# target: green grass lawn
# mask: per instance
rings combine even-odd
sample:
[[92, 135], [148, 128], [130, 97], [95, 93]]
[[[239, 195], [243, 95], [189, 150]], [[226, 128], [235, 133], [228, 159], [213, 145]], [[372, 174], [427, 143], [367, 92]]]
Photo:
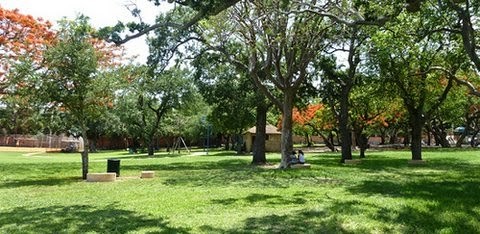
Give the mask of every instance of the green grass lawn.
[[[121, 179], [111, 183], [89, 183], [81, 180], [81, 162], [79, 154], [42, 153], [36, 154], [0, 152], [0, 233], [480, 233], [480, 151], [452, 150], [433, 150], [424, 152], [425, 165], [412, 166], [407, 164], [411, 154], [407, 151], [368, 152], [367, 157], [360, 165], [343, 165], [339, 163], [339, 153], [307, 153], [307, 161], [313, 165], [310, 169], [283, 170], [250, 166], [250, 156], [236, 156], [230, 152], [211, 152], [208, 156], [203, 154], [181, 155], [160, 154], [154, 157], [142, 155], [129, 155], [124, 152], [107, 152], [90, 155], [90, 172], [102, 172], [106, 170], [107, 159], [113, 157], [121, 159]], [[155, 179], [139, 179], [141, 170], [155, 170]], [[279, 154], [272, 154], [267, 156], [272, 163], [279, 163]]]

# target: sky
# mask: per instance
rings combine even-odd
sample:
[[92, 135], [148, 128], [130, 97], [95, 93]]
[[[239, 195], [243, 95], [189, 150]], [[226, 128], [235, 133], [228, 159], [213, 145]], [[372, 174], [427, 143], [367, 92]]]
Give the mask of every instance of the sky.
[[[74, 19], [79, 13], [90, 17], [90, 23], [96, 28], [115, 25], [119, 21], [126, 22], [135, 20], [128, 10], [125, 5], [133, 3], [137, 4], [140, 8], [143, 21], [149, 23], [153, 23], [156, 15], [160, 12], [167, 10], [171, 5], [165, 3], [161, 6], [157, 7], [147, 0], [0, 0], [0, 7], [7, 9], [19, 9], [20, 13], [25, 14], [29, 14], [36, 18], [39, 17], [50, 21], [55, 25], [57, 21], [65, 17], [69, 19]], [[135, 62], [145, 63], [148, 52], [148, 48], [145, 42], [145, 37], [132, 40], [126, 43], [127, 54], [130, 56], [139, 55]]]

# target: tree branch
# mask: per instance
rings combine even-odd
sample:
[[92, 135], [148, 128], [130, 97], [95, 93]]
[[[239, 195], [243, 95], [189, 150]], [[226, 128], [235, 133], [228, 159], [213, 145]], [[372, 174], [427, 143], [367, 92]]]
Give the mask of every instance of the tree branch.
[[[149, 33], [149, 32], [164, 26], [169, 27], [176, 28], [180, 31], [186, 30], [201, 20], [210, 16], [216, 15], [239, 2], [241, 0], [223, 0], [219, 5], [215, 7], [213, 6], [209, 9], [204, 9], [200, 10], [189, 20], [184, 23], [173, 23], [171, 22], [154, 24], [134, 34], [125, 36], [126, 37], [121, 40], [113, 42], [117, 45], [120, 45]], [[187, 3], [175, 1], [179, 4], [185, 6], [191, 6]]]

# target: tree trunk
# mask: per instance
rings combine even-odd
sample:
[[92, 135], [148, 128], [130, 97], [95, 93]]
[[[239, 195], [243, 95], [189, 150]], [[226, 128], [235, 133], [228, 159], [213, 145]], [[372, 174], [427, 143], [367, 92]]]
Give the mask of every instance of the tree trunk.
[[87, 177], [89, 166], [89, 158], [88, 154], [89, 148], [89, 143], [87, 135], [87, 129], [85, 125], [86, 124], [82, 124], [82, 138], [84, 143], [83, 152], [81, 153], [82, 163], [82, 179], [87, 179]]
[[427, 125], [426, 127], [428, 135], [428, 140], [427, 144], [430, 145], [430, 132], [433, 136], [435, 141], [435, 145], [439, 147], [439, 145], [444, 148], [449, 148], [450, 144], [447, 139], [447, 134], [443, 126], [444, 125], [441, 121], [439, 122], [435, 120], [433, 120], [430, 126]]
[[355, 142], [358, 147], [359, 147], [360, 151], [360, 158], [365, 158], [365, 153], [368, 147], [368, 138], [364, 133], [364, 127], [359, 124], [355, 123], [354, 124], [354, 131], [356, 142]]
[[320, 133], [319, 132], [320, 138], [321, 136], [326, 146], [327, 147], [333, 152], [335, 152], [335, 147], [333, 141], [333, 134], [330, 133], [328, 137], [327, 138], [324, 134]]
[[397, 141], [397, 135], [398, 131], [397, 128], [394, 128], [389, 140], [389, 144], [395, 144]]
[[365, 134], [361, 133], [358, 137], [358, 141], [360, 150], [360, 158], [365, 158], [365, 153], [369, 146], [368, 142], [368, 138]]
[[259, 165], [267, 163], [265, 152], [266, 126], [267, 122], [267, 117], [268, 107], [266, 103], [264, 95], [257, 94], [256, 117], [256, 127], [255, 140], [253, 143], [253, 153], [252, 164], [256, 164]]
[[423, 128], [425, 121], [420, 111], [418, 111], [415, 113], [410, 114], [411, 139], [411, 148], [412, 160], [422, 160], [422, 136]]
[[[411, 139], [410, 140], [411, 133], [409, 128], [407, 127], [405, 127], [404, 134], [405, 134], [403, 142], [405, 148], [406, 147], [409, 145], [410, 145]], [[411, 124], [410, 127], [411, 129]]]
[[[148, 156], [153, 156], [154, 154], [154, 139], [153, 134], [148, 134], [145, 138], [144, 142], [145, 144], [146, 149], [147, 147], [147, 152]], [[173, 149], [171, 150], [176, 150], [174, 149]]]
[[220, 148], [223, 142], [223, 135], [221, 133], [217, 133], [216, 144], [216, 148]]
[[[427, 128], [427, 145], [430, 146], [431, 146], [431, 136], [433, 133], [429, 130]], [[435, 136], [434, 137], [435, 139]], [[437, 141], [436, 142], [437, 144]]]
[[312, 139], [310, 135], [307, 133], [306, 132], [305, 137], [307, 145], [307, 147], [312, 147], [313, 145]]
[[476, 141], [475, 139], [478, 134], [480, 131], [480, 129], [477, 130], [476, 129], [472, 135], [470, 143], [471, 147], [476, 147]]
[[236, 150], [238, 155], [244, 154], [243, 153], [243, 148], [244, 144], [243, 137], [240, 131], [239, 133], [235, 134], [236, 142]]
[[380, 145], [384, 145], [386, 141], [386, 130], [384, 129], [380, 129], [380, 139], [381, 137]]
[[153, 156], [155, 151], [154, 141], [151, 139], [148, 143], [148, 151], [147, 149], [148, 153], [148, 156]]
[[341, 140], [341, 155], [342, 153], [341, 163], [343, 163], [347, 160], [352, 160], [352, 152], [351, 148], [352, 144], [352, 138], [351, 134], [352, 132], [350, 128], [349, 121], [349, 105], [348, 101], [349, 97], [349, 92], [350, 88], [346, 86], [342, 86], [340, 101], [339, 127]]
[[[335, 146], [335, 137], [334, 134], [331, 133], [329, 135], [330, 142], [332, 143], [332, 146]], [[338, 139], [338, 132], [336, 132], [337, 134], [335, 134], [337, 137], [337, 146], [340, 141], [339, 138]]]
[[447, 133], [443, 130], [438, 130], [439, 132], [435, 133], [438, 135], [435, 138], [438, 144], [442, 146], [441, 147], [445, 148], [449, 148], [451, 147], [450, 143], [447, 139]]
[[456, 147], [461, 148], [464, 140], [466, 137], [466, 132], [465, 132], [461, 134], [458, 139], [456, 143]]
[[290, 90], [285, 90], [284, 95], [284, 100], [282, 114], [282, 124], [281, 147], [281, 163], [280, 168], [286, 168], [287, 166], [288, 159], [293, 150], [292, 128], [293, 122], [292, 117], [293, 119], [293, 106], [294, 92]]
[[224, 136], [225, 140], [225, 145], [224, 149], [226, 150], [230, 150], [230, 135], [226, 135]]
[[89, 144], [90, 144], [89, 148], [90, 152], [94, 153], [97, 152], [97, 137], [93, 137], [91, 142], [89, 139]]

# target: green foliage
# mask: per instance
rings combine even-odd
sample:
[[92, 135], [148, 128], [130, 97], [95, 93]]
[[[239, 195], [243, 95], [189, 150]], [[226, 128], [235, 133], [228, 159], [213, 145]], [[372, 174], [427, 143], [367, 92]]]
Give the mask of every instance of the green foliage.
[[91, 29], [87, 22], [87, 18], [81, 16], [75, 21], [69, 21], [65, 20], [61, 22], [61, 29], [59, 33], [59, 41], [45, 52], [45, 62], [48, 69], [42, 79], [42, 83], [45, 100], [60, 108], [74, 116], [75, 124], [79, 126], [83, 125], [86, 119], [98, 111], [96, 103], [102, 102], [103, 94], [103, 87], [96, 82], [100, 77], [98, 74], [98, 62], [95, 49], [89, 41]]
[[[452, 150], [432, 150], [425, 153], [426, 165], [411, 166], [407, 165], [408, 151], [377, 151], [358, 165], [345, 166], [338, 163], [339, 154], [309, 152], [306, 156], [312, 168], [303, 170], [283, 170], [251, 166], [249, 157], [239, 157], [233, 152], [212, 152], [206, 157], [201, 151], [191, 155], [171, 155], [164, 153], [154, 158], [143, 155], [130, 156], [125, 152], [107, 152], [100, 154], [91, 154], [91, 167], [93, 172], [105, 172], [108, 158], [115, 157], [121, 160], [121, 177], [114, 183], [87, 183], [77, 177], [78, 160], [73, 155], [54, 153], [0, 152], [0, 233], [51, 233], [60, 232], [83, 233], [87, 232], [116, 233], [273, 233], [413, 233], [476, 233], [480, 228], [480, 207], [477, 201], [480, 180], [478, 151]], [[156, 174], [154, 179], [139, 179], [141, 170], [154, 170]], [[279, 163], [279, 154], [271, 154], [267, 156], [270, 162]]]
[[[169, 115], [174, 118], [172, 114], [178, 113], [180, 115], [178, 120], [182, 119], [180, 110], [184, 110], [191, 106], [191, 102], [195, 101], [198, 97], [195, 93], [195, 89], [191, 81], [191, 78], [187, 71], [174, 67], [159, 73], [150, 73], [146, 67], [132, 67], [127, 69], [132, 78], [129, 83], [118, 92], [115, 108], [120, 120], [123, 124], [125, 130], [129, 137], [143, 139], [144, 146], [149, 147], [153, 140], [161, 134], [168, 134], [175, 133], [169, 128], [158, 129], [163, 125], [162, 121]], [[180, 131], [185, 128], [176, 128], [175, 135], [182, 135]]]
[[160, 131], [163, 136], [174, 136], [172, 137], [182, 136], [186, 141], [197, 142], [204, 136], [205, 132], [205, 127], [203, 122], [202, 124], [202, 118], [208, 115], [210, 108], [204, 101], [200, 94], [195, 93], [195, 98], [189, 102], [183, 105], [177, 109], [172, 110], [172, 112], [167, 114], [161, 124]]
[[256, 96], [255, 91], [256, 89], [251, 79], [245, 73], [245, 71], [238, 70], [231, 64], [227, 62], [218, 62], [223, 60], [214, 53], [206, 53], [196, 59], [194, 63], [195, 69], [195, 82], [204, 99], [211, 107], [211, 112], [209, 118], [209, 122], [211, 122], [216, 130], [225, 134], [239, 134], [247, 128], [253, 125], [255, 121], [254, 110], [256, 105], [255, 100]]
[[438, 107], [438, 102], [444, 91], [448, 85], [449, 74], [435, 68], [441, 67], [455, 75], [456, 72], [465, 65], [466, 59], [465, 55], [461, 51], [461, 44], [458, 37], [447, 34], [436, 32], [434, 28], [439, 27], [438, 22], [433, 18], [423, 18], [416, 14], [400, 14], [396, 21], [389, 24], [387, 29], [380, 31], [374, 35], [371, 42], [373, 49], [371, 54], [372, 60], [380, 68], [379, 73], [386, 81], [396, 85], [399, 96], [403, 98], [406, 108], [415, 109], [427, 113]]
[[5, 106], [1, 108], [2, 110], [2, 115], [0, 118], [0, 124], [8, 133], [15, 134], [35, 134], [42, 131], [46, 124], [41, 111], [43, 102], [39, 88], [39, 73], [37, 72], [38, 66], [31, 58], [25, 56], [18, 59], [16, 63], [10, 68], [4, 90], [6, 95], [1, 95], [0, 102]]

